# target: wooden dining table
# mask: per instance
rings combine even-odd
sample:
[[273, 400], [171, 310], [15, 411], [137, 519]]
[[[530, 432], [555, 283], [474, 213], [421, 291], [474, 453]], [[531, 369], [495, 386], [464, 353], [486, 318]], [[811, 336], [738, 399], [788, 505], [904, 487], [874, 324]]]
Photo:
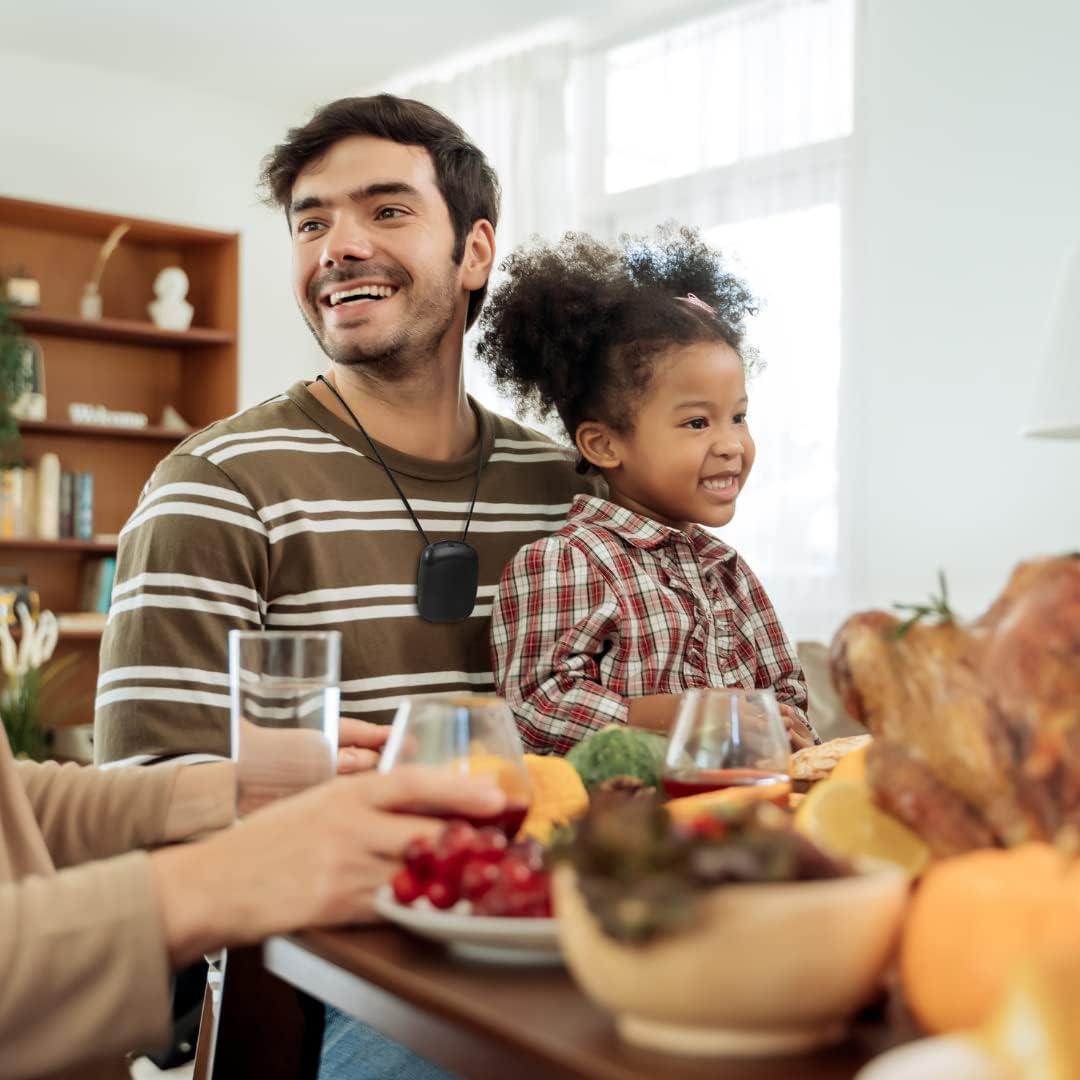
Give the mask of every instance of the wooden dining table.
[[[747, 1080], [848, 1079], [876, 1054], [918, 1035], [896, 996], [887, 996], [856, 1019], [846, 1041], [826, 1049], [793, 1057], [746, 1059], [699, 1059], [662, 1055], [633, 1047], [619, 1039], [610, 1013], [586, 999], [563, 966], [511, 966], [467, 961], [391, 925], [332, 931], [312, 931], [271, 939], [258, 949], [234, 950], [227, 959], [212, 1071], [205, 1068], [206, 1040], [199, 1042], [205, 1075], [217, 1080], [257, 1077], [261, 1080], [316, 1080], [324, 1002], [370, 1025], [460, 1077], [470, 1080], [578, 1078], [589, 1080]], [[812, 994], [812, 986], [792, 990]]]

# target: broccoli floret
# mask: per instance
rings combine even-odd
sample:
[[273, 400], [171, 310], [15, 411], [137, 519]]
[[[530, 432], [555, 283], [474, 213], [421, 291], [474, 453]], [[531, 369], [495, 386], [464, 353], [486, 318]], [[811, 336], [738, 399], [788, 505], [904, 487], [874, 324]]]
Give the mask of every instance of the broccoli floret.
[[665, 736], [613, 724], [580, 741], [567, 755], [567, 759], [578, 772], [586, 787], [591, 788], [614, 776], [630, 776], [638, 778], [647, 786], [657, 786], [661, 780], [667, 743]]

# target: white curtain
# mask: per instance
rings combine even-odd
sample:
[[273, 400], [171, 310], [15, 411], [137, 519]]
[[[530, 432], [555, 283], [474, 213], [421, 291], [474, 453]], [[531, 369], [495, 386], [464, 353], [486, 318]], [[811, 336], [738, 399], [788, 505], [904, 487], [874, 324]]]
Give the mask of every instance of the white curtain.
[[[566, 99], [570, 54], [566, 43], [551, 43], [498, 58], [445, 79], [420, 82], [402, 87], [400, 92], [438, 108], [461, 126], [497, 169], [503, 192], [501, 214], [497, 232], [498, 262], [533, 234], [555, 239], [574, 223], [572, 184], [566, 126]], [[486, 376], [466, 349], [466, 381], [470, 393], [487, 406], [505, 413], [512, 411], [508, 402], [491, 386]], [[499, 281], [497, 272], [490, 285]]]
[[[614, 48], [573, 55], [567, 44], [547, 44], [496, 59], [444, 79], [414, 82], [399, 89], [440, 109], [460, 123], [496, 166], [505, 197], [497, 241], [503, 256], [534, 233], [550, 239], [575, 226], [607, 239], [625, 231], [645, 232], [667, 219], [697, 226], [728, 255], [762, 301], [762, 313], [749, 332], [769, 366], [751, 385], [751, 428], [759, 445], [757, 464], [732, 526], [723, 533], [762, 577], [792, 638], [827, 638], [849, 608], [841, 505], [839, 425], [843, 228], [853, 95], [853, 0], [755, 0], [725, 4], [719, 12]], [[512, 411], [467, 359], [467, 382], [473, 395], [499, 411]]]
[[733, 523], [720, 534], [744, 555], [768, 588], [790, 637], [828, 639], [849, 607], [841, 506], [839, 419], [841, 363], [843, 225], [853, 101], [853, 0], [757, 0], [726, 5], [721, 12], [587, 58], [579, 83], [592, 89], [582, 105], [603, 137], [594, 140], [594, 160], [582, 171], [595, 185], [584, 200], [589, 230], [605, 235], [647, 231], [667, 220], [698, 226], [761, 300], [761, 310], [748, 329], [768, 366], [750, 382], [750, 425], [758, 446], [757, 462]]

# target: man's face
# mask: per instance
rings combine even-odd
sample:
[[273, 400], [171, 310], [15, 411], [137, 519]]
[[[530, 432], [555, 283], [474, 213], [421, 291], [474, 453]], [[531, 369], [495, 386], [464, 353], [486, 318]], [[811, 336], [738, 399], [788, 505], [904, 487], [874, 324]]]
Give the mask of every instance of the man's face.
[[303, 316], [327, 355], [337, 364], [369, 366], [385, 378], [400, 378], [434, 356], [443, 340], [461, 340], [468, 298], [459, 267], [453, 261], [454, 236], [448, 208], [437, 186], [432, 160], [425, 149], [368, 136], [351, 136], [341, 140], [299, 174], [293, 187], [289, 216], [292, 237], [294, 288]]

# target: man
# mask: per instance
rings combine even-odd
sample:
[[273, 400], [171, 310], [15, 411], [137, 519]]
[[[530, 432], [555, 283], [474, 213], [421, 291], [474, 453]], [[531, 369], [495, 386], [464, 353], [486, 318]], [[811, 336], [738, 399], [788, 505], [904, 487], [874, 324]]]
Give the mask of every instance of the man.
[[[558, 527], [575, 492], [586, 489], [563, 451], [530, 431], [469, 401], [462, 386], [462, 338], [479, 313], [493, 261], [499, 195], [494, 172], [456, 126], [429, 107], [384, 95], [329, 104], [269, 155], [264, 176], [272, 200], [284, 208], [293, 241], [294, 289], [302, 314], [331, 361], [326, 383], [302, 384], [191, 437], [160, 464], [121, 536], [115, 600], [103, 642], [95, 736], [101, 760], [228, 752], [227, 631], [234, 628], [342, 630], [342, 716], [386, 722], [405, 693], [493, 689], [487, 635], [492, 600], [503, 566], [521, 545]], [[430, 622], [415, 608], [418, 562], [427, 540], [460, 542], [468, 524], [467, 542], [479, 551], [479, 586], [475, 605], [461, 622]]]
[[164, 757], [229, 753], [226, 634], [231, 628], [338, 629], [342, 632], [342, 717], [387, 723], [403, 694], [493, 689], [487, 631], [501, 569], [520, 546], [558, 528], [575, 493], [588, 489], [566, 452], [531, 431], [476, 404], [463, 392], [462, 336], [479, 314], [494, 260], [499, 191], [494, 171], [456, 125], [428, 106], [384, 95], [334, 101], [289, 135], [265, 161], [264, 179], [272, 202], [283, 208], [293, 241], [294, 291], [302, 314], [331, 362], [324, 382], [298, 383], [285, 393], [192, 436], [159, 465], [121, 536], [114, 600], [102, 648], [95, 726], [98, 760], [149, 761]]

